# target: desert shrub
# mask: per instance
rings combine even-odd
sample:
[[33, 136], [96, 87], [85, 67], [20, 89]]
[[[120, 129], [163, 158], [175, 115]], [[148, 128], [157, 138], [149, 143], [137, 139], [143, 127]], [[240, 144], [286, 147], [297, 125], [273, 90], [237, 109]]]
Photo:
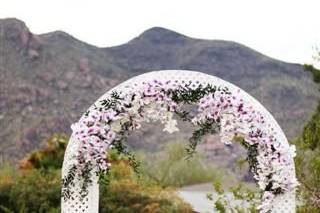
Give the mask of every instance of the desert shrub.
[[36, 169], [43, 170], [60, 169], [62, 166], [64, 154], [66, 147], [68, 139], [66, 135], [65, 135], [58, 134], [54, 135], [46, 141], [45, 146], [43, 149], [34, 151], [29, 154], [24, 158], [20, 161], [19, 165], [20, 169], [24, 170], [28, 170], [33, 168]]
[[14, 169], [6, 167], [8, 168], [2, 168], [0, 174], [0, 206], [4, 209], [9, 209], [13, 212], [60, 212], [60, 171], [58, 170], [45, 173], [38, 170], [34, 169], [20, 173]]
[[146, 186], [142, 185], [138, 182], [131, 179], [124, 179], [112, 182], [108, 185], [102, 188], [102, 195], [100, 205], [100, 212], [129, 213], [133, 212], [150, 213], [160, 212], [183, 213], [192, 212], [190, 206], [184, 203], [183, 203], [181, 199], [177, 197], [176, 192], [172, 189], [164, 189], [158, 186]]
[[319, 120], [320, 111], [318, 111], [316, 116], [307, 124], [301, 137], [297, 138], [294, 142], [297, 147], [297, 155], [295, 159], [296, 167], [296, 172], [298, 179], [300, 183], [298, 194], [299, 195], [300, 205], [297, 212], [319, 212], [320, 208], [320, 148], [319, 139], [317, 135], [320, 131], [320, 118]]
[[164, 186], [174, 186], [178, 187], [195, 184], [202, 183], [211, 182], [216, 179], [221, 179], [223, 172], [219, 169], [212, 166], [208, 166], [205, 162], [204, 158], [201, 154], [197, 153], [191, 158], [187, 159], [187, 153], [185, 144], [177, 142], [179, 143], [168, 143], [165, 148], [164, 152], [147, 156], [142, 157], [142, 171], [143, 175], [154, 181], [160, 185]]

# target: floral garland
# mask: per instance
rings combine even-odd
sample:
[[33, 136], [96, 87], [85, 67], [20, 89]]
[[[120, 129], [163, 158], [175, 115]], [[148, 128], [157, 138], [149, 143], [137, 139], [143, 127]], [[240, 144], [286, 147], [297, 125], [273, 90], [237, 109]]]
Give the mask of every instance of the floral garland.
[[[195, 150], [197, 145], [203, 136], [220, 131], [221, 141], [227, 145], [231, 143], [235, 136], [243, 138], [242, 144], [248, 151], [248, 162], [260, 189], [263, 190], [262, 203], [259, 207], [261, 212], [268, 212], [271, 208], [272, 200], [278, 195], [288, 191], [294, 190], [298, 183], [294, 175], [288, 169], [295, 154], [294, 145], [289, 148], [277, 140], [275, 131], [267, 125], [264, 116], [242, 100], [237, 94], [233, 94], [226, 88], [209, 85], [204, 86], [196, 82], [189, 82], [182, 85], [175, 81], [154, 81], [143, 82], [140, 89], [137, 84], [138, 89], [134, 89], [127, 94], [113, 92], [110, 98], [101, 101], [101, 105], [87, 112], [79, 122], [72, 125], [73, 134], [81, 143], [76, 157], [77, 161], [71, 168], [68, 174], [63, 180], [63, 197], [68, 200], [72, 193], [71, 189], [77, 177], [82, 184], [81, 191], [83, 197], [87, 195], [87, 189], [90, 183], [90, 174], [94, 171], [101, 180], [107, 174], [110, 167], [107, 156], [107, 149], [115, 149], [119, 152], [126, 154], [135, 169], [139, 166], [137, 162], [124, 144], [131, 131], [139, 129], [143, 121], [152, 122], [159, 121], [164, 124], [164, 131], [171, 133], [179, 130], [174, 115], [185, 121], [191, 122], [197, 129], [193, 132], [188, 149], [190, 156]], [[197, 107], [197, 113], [189, 111], [183, 109], [187, 104]]]

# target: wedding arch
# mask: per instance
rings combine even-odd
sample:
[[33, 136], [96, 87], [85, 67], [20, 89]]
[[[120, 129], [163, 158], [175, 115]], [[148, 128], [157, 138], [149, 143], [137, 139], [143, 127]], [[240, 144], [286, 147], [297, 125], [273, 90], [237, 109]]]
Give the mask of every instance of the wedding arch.
[[[178, 130], [177, 119], [191, 123], [195, 129], [189, 141], [188, 152], [192, 154], [201, 138], [208, 134], [219, 132], [222, 143], [231, 144], [235, 137], [241, 138], [241, 144], [247, 149], [249, 166], [261, 191], [261, 204], [258, 208], [260, 212], [295, 212], [295, 189], [298, 184], [295, 174], [294, 160], [295, 150], [294, 146], [289, 145], [287, 139], [279, 125], [269, 112], [255, 99], [247, 93], [236, 86], [219, 78], [199, 72], [179, 70], [164, 70], [151, 72], [134, 77], [113, 88], [97, 100], [81, 118], [78, 122], [72, 125], [73, 132], [66, 151], [62, 171], [62, 213], [97, 213], [99, 205], [99, 181], [108, 171], [112, 166], [108, 161], [108, 149], [115, 149], [128, 155], [123, 143], [131, 132], [141, 128], [142, 122], [161, 122], [164, 126], [163, 130], [171, 133]], [[129, 154], [129, 159], [133, 156]]]

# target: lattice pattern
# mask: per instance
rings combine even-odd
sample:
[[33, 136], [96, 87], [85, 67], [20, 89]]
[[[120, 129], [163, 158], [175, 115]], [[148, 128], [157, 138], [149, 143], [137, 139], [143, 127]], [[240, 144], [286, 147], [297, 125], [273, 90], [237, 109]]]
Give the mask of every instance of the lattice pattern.
[[[108, 98], [114, 90], [118, 92], [126, 93], [135, 88], [131, 85], [137, 85], [137, 87], [142, 84], [142, 82], [152, 79], [167, 80], [176, 81], [182, 84], [192, 82], [191, 86], [195, 88], [200, 84], [204, 85], [209, 84], [217, 86], [221, 86], [228, 87], [231, 92], [241, 91], [238, 94], [242, 97], [244, 101], [250, 103], [254, 108], [262, 113], [266, 119], [267, 124], [273, 127], [277, 132], [276, 137], [281, 141], [288, 144], [287, 140], [281, 128], [273, 117], [257, 100], [236, 86], [219, 78], [198, 72], [174, 70], [169, 70], [167, 71], [156, 71], [137, 76], [126, 81], [109, 91], [96, 101], [95, 105], [99, 106], [100, 100]], [[99, 190], [96, 178], [93, 182], [94, 184], [89, 189], [89, 195], [81, 201], [77, 195], [67, 201], [62, 200], [62, 213], [77, 213], [81, 212], [86, 213], [98, 213], [99, 194]], [[285, 213], [295, 212], [295, 192], [293, 191], [280, 196], [277, 196], [273, 203], [273, 208], [272, 212]], [[71, 137], [66, 151], [62, 173], [63, 176], [67, 174], [70, 167], [75, 161], [74, 156], [78, 149], [79, 142], [74, 139], [74, 137]], [[295, 173], [294, 162], [291, 158], [291, 165], [288, 169], [290, 172]], [[76, 184], [75, 189], [80, 186]]]

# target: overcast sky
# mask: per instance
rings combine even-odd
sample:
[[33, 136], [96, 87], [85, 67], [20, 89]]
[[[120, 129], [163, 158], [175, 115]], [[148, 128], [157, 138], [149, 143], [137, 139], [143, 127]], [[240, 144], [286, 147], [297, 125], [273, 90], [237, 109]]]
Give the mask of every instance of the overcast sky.
[[232, 40], [246, 45], [272, 57], [286, 61], [303, 63], [311, 62], [314, 46], [320, 46], [320, 0], [232, 0], [199, 0], [195, 1], [191, 0], [115, 0], [111, 1], [103, 0], [0, 0], [0, 18], [15, 17], [24, 21], [31, 31], [38, 34], [58, 30], [63, 30], [77, 38], [94, 45], [104, 47], [122, 44], [135, 37], [147, 29], [156, 26], [164, 27], [195, 38]]

